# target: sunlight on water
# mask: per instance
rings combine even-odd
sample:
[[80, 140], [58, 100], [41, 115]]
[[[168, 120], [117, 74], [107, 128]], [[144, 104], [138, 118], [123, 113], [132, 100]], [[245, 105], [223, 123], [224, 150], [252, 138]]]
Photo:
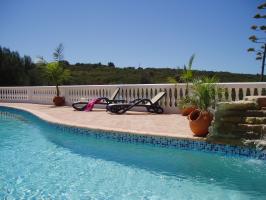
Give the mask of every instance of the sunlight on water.
[[253, 159], [230, 157], [206, 153], [154, 147], [147, 145], [121, 143], [104, 139], [97, 139], [83, 135], [60, 131], [49, 125], [26, 113], [13, 110], [4, 110], [0, 115], [0, 199], [88, 199], [242, 199], [266, 199], [266, 165], [265, 161]]

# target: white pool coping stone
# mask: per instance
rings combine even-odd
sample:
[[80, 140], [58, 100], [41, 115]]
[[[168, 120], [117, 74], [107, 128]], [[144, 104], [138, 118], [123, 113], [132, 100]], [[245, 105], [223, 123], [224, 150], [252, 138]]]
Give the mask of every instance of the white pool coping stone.
[[90, 112], [79, 111], [75, 111], [72, 107], [68, 106], [56, 107], [52, 105], [35, 104], [27, 103], [6, 103], [0, 102], [0, 106], [2, 106], [19, 109], [29, 112], [35, 115], [43, 120], [53, 123], [61, 124], [79, 128], [86, 128], [90, 129], [107, 131], [116, 132], [123, 132], [141, 135], [147, 135], [154, 136], [175, 138], [180, 139], [187, 139], [199, 141], [205, 141], [205, 138], [199, 137], [195, 137], [191, 131], [189, 127], [189, 123], [186, 117], [182, 116], [178, 114], [153, 114], [145, 112], [135, 112], [131, 111], [126, 113], [122, 115], [112, 114], [107, 112], [103, 109], [95, 109]]

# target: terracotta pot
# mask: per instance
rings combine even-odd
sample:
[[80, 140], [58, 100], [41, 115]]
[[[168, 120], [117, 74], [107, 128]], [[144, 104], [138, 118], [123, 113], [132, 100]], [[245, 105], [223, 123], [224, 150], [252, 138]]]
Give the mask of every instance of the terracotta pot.
[[191, 107], [186, 107], [182, 109], [181, 108], [181, 112], [182, 116], [188, 116], [192, 111], [196, 110], [196, 107], [194, 106], [189, 106]]
[[63, 97], [57, 96], [56, 95], [53, 99], [54, 104], [57, 106], [63, 106], [65, 103], [65, 98]]
[[190, 113], [189, 117], [189, 124], [191, 129], [194, 134], [194, 135], [204, 137], [202, 136], [206, 136], [208, 133], [208, 129], [211, 124], [212, 119], [213, 121], [213, 117], [212, 113], [204, 111], [201, 111], [197, 109]]

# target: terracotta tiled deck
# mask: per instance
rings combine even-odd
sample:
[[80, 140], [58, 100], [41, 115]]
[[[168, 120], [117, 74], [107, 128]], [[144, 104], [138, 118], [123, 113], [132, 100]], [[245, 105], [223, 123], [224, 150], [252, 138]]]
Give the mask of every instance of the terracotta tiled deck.
[[47, 121], [63, 124], [79, 127], [115, 131], [122, 132], [126, 132], [138, 134], [142, 134], [162, 136], [202, 140], [202, 138], [194, 137], [189, 127], [188, 120], [184, 117], [178, 114], [152, 114], [144, 112], [128, 112], [122, 115], [111, 114], [102, 109], [95, 109], [91, 112], [84, 112], [76, 111], [71, 107], [67, 106], [61, 107], [56, 107], [52, 105], [31, 104], [27, 103], [0, 103], [0, 106], [6, 106], [20, 109], [28, 111]]

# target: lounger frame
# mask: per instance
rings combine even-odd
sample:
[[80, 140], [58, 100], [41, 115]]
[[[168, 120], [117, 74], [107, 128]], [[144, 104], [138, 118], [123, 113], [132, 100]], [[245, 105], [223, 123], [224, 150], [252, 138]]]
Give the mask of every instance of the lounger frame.
[[[107, 111], [118, 114], [122, 114], [135, 107], [145, 107], [148, 112], [160, 114], [164, 112], [163, 108], [159, 105], [159, 101], [162, 99], [165, 94], [165, 92], [160, 92], [152, 99], [136, 99], [132, 101], [128, 104], [121, 103], [115, 104], [110, 104], [106, 107], [107, 109]], [[155, 99], [157, 100], [154, 100]]]
[[[99, 104], [106, 105], [106, 106], [112, 103], [123, 103], [126, 101], [124, 100], [117, 100], [115, 99], [117, 96], [120, 90], [120, 88], [116, 88], [116, 89], [111, 96], [110, 99], [106, 97], [101, 97], [96, 99], [100, 100], [100, 102], [95, 104]], [[88, 99], [88, 101], [84, 101], [74, 102], [72, 105], [72, 107], [76, 110], [80, 111], [84, 111], [84, 110], [86, 107], [89, 101]]]

